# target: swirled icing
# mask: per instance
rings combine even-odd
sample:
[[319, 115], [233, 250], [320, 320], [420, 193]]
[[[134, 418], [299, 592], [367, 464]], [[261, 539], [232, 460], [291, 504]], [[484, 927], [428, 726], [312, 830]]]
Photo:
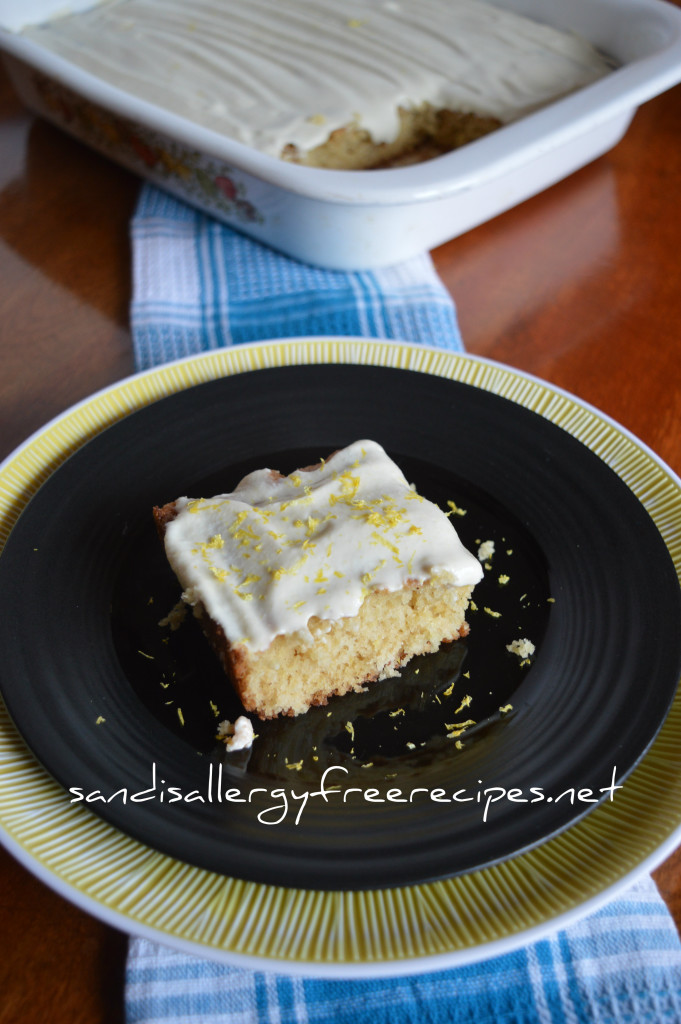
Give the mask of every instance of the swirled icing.
[[266, 153], [278, 156], [289, 143], [304, 152], [324, 142], [332, 130], [354, 122], [370, 132], [375, 142], [391, 141], [398, 131], [398, 107], [431, 106], [495, 117], [507, 123], [604, 75], [611, 67], [586, 40], [478, 0], [163, 0], [111, 0], [80, 13], [24, 30], [27, 36], [115, 86]]
[[364, 439], [341, 450], [317, 467], [282, 476], [266, 468], [247, 475], [232, 492], [205, 499], [179, 498], [175, 504], [177, 516], [165, 526], [165, 552], [184, 590], [183, 598], [190, 604], [202, 604], [209, 616], [222, 627], [231, 643], [243, 643], [253, 650], [265, 649], [277, 635], [305, 631], [311, 616], [330, 621], [356, 615], [366, 595], [373, 590], [399, 590], [409, 581], [422, 582], [439, 575], [454, 586], [475, 585], [484, 572], [478, 560], [465, 549], [445, 512], [418, 494], [379, 444]]

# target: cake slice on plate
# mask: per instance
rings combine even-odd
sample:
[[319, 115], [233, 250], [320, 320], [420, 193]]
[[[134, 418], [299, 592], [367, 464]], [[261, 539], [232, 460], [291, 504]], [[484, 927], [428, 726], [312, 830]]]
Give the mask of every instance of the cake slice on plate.
[[232, 492], [205, 498], [181, 497], [153, 511], [169, 562], [183, 589], [182, 600], [191, 606], [246, 708], [263, 719], [298, 714], [335, 696], [362, 689], [368, 682], [393, 676], [415, 655], [430, 652], [469, 633], [465, 617], [471, 593], [483, 570], [478, 560], [465, 549], [445, 512], [416, 492], [379, 444], [365, 439], [333, 453], [327, 460], [284, 476], [271, 468], [249, 473]]

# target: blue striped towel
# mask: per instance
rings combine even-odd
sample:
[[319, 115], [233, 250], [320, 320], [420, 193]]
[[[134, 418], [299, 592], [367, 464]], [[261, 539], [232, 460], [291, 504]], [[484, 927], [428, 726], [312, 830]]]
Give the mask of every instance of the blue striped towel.
[[[127, 1024], [365, 1024], [631, 1024], [681, 1024], [681, 944], [673, 922], [651, 878], [645, 876], [627, 892], [597, 912], [536, 943], [479, 963], [395, 978], [364, 980], [307, 978], [227, 966], [170, 949], [145, 939], [130, 938], [126, 973], [125, 1006]], [[350, 274], [307, 267], [267, 249], [150, 187], [144, 185], [132, 227], [134, 254], [133, 340], [139, 369], [197, 352], [265, 338], [316, 335], [347, 335], [401, 339], [456, 350], [463, 348], [453, 304], [427, 255], [386, 270]]]
[[462, 351], [463, 347], [452, 300], [435, 272], [428, 253], [395, 266], [372, 271], [352, 273], [319, 269], [280, 255], [149, 186], [144, 185], [132, 227], [135, 292], [132, 305], [132, 328], [137, 366], [140, 370], [180, 357], [225, 346], [273, 338], [316, 336], [354, 336], [396, 339]]

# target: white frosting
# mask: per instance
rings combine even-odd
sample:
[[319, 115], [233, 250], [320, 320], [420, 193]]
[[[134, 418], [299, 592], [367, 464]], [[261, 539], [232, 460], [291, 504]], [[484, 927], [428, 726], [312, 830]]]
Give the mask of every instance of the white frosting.
[[475, 585], [484, 573], [478, 560], [464, 548], [447, 515], [412, 489], [400, 470], [377, 443], [364, 440], [337, 452], [317, 469], [301, 470], [285, 478], [266, 468], [247, 475], [231, 493], [204, 499], [178, 498], [178, 515], [166, 526], [165, 541], [166, 554], [184, 590], [183, 598], [192, 605], [201, 602], [212, 619], [222, 626], [231, 644], [243, 643], [255, 651], [267, 648], [276, 635], [305, 630], [311, 616], [330, 621], [356, 615], [366, 595], [374, 589], [400, 590], [408, 580], [422, 582], [442, 573], [453, 586]]
[[377, 142], [395, 138], [398, 108], [429, 102], [435, 106], [513, 120], [604, 75], [611, 68], [587, 41], [478, 0], [111, 0], [85, 12], [26, 29], [24, 35], [124, 90], [276, 157], [289, 142], [304, 151], [324, 142], [332, 130], [355, 121], [368, 130]]

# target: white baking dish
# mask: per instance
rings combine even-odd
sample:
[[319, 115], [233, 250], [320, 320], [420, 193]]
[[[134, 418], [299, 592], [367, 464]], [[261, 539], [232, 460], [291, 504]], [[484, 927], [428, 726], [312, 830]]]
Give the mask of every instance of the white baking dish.
[[681, 9], [663, 0], [517, 0], [496, 0], [498, 5], [584, 36], [618, 62], [617, 70], [589, 86], [452, 153], [416, 166], [376, 171], [331, 171], [294, 165], [268, 156], [115, 88], [17, 34], [21, 25], [63, 11], [63, 0], [36, 0], [19, 6], [12, 0], [0, 1], [0, 49], [16, 91], [27, 106], [130, 169], [247, 234], [301, 260], [335, 269], [364, 269], [397, 262], [461, 234], [544, 189], [605, 152], [621, 139], [638, 105], [681, 81]]

